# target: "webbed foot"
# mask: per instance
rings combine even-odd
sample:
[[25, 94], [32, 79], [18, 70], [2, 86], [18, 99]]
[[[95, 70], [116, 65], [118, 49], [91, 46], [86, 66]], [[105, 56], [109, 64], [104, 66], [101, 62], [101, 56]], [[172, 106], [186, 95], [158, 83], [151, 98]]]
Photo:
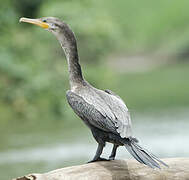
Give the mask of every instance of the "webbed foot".
[[89, 163], [100, 161], [110, 161], [110, 159], [101, 158], [99, 157], [98, 159], [94, 159], [90, 161], [86, 162]]
[[108, 158], [109, 161], [114, 160], [115, 160], [115, 156], [109, 156], [109, 160]]

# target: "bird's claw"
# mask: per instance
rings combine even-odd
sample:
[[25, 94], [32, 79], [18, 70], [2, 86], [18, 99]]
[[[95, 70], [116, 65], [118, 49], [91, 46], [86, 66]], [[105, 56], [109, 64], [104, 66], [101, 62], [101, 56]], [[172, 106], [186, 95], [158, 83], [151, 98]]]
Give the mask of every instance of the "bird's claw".
[[90, 161], [86, 162], [89, 163], [100, 161], [110, 161], [110, 159], [101, 158], [99, 157], [98, 159], [94, 159]]
[[108, 160], [111, 161], [111, 160], [115, 160], [115, 157], [110, 156]]

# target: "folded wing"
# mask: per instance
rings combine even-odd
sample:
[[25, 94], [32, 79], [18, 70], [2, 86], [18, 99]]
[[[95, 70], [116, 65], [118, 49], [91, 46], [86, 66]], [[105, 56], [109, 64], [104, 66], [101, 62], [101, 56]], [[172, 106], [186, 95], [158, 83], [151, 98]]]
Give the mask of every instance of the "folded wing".
[[118, 134], [123, 138], [126, 138], [132, 136], [130, 115], [126, 106], [119, 96], [115, 95], [114, 93], [109, 90], [104, 91], [100, 90], [93, 88], [95, 89], [88, 89], [87, 93], [83, 92], [78, 94], [71, 91], [67, 91], [67, 98], [69, 103], [76, 113], [78, 115], [83, 119], [87, 119], [90, 124], [105, 131], [112, 132]]

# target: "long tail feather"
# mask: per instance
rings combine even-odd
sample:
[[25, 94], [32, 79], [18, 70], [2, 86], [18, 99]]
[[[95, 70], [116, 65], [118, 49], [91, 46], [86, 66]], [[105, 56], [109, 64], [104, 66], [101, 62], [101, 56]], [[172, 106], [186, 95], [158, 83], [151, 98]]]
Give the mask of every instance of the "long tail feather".
[[137, 146], [142, 149], [147, 153], [153, 158], [160, 163], [167, 167], [170, 167], [168, 165], [161, 160], [156, 156], [148, 151], [147, 149], [143, 148], [137, 144], [134, 144]]
[[124, 144], [129, 153], [139, 162], [144, 164], [152, 168], [159, 168], [160, 170], [160, 166], [159, 163], [163, 164], [164, 166], [168, 167], [168, 165], [166, 164], [154, 155], [153, 154], [149, 152], [145, 149], [138, 145], [136, 141], [134, 141], [131, 139], [127, 139], [127, 140]]

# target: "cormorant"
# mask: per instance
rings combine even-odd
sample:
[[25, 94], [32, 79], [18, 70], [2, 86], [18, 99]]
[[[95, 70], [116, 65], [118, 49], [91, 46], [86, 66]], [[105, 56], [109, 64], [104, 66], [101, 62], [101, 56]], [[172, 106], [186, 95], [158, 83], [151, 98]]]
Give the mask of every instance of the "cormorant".
[[98, 148], [94, 157], [90, 162], [100, 161], [105, 159], [100, 157], [106, 142], [113, 143], [113, 148], [108, 160], [114, 160], [116, 155], [116, 151], [119, 146], [125, 146], [129, 153], [138, 161], [152, 168], [160, 168], [159, 162], [167, 167], [167, 165], [150, 152], [138, 145], [138, 140], [132, 136], [131, 118], [128, 109], [122, 99], [117, 95], [113, 92], [109, 90], [104, 91], [96, 88], [89, 84], [84, 78], [82, 74], [81, 67], [79, 63], [79, 59], [77, 47], [76, 39], [74, 34], [68, 25], [57, 18], [53, 17], [44, 17], [37, 19], [21, 18], [19, 22], [24, 22], [34, 24], [39, 26], [54, 34], [60, 43], [65, 53], [68, 64], [69, 72], [69, 80], [71, 89], [67, 91], [66, 96], [69, 104], [77, 115], [78, 115], [91, 130], [94, 137], [98, 144]]

